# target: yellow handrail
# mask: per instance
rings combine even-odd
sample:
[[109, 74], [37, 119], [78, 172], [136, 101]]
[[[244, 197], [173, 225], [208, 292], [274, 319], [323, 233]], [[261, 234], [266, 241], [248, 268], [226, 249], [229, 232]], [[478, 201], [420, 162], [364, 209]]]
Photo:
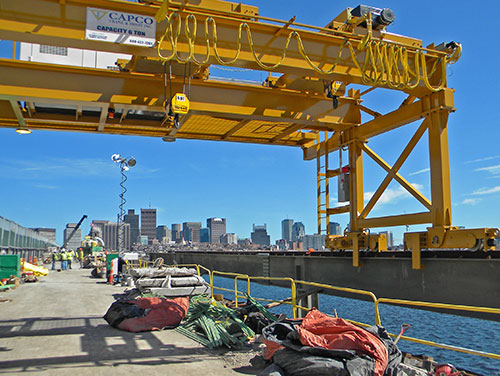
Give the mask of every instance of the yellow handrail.
[[273, 281], [271, 280], [278, 281], [286, 281], [290, 282], [291, 286], [292, 308], [293, 318], [297, 317], [296, 291], [296, 289], [295, 281], [293, 278], [285, 277], [265, 277], [247, 276], [248, 291], [248, 295], [250, 295], [250, 281], [253, 280], [264, 280]]
[[378, 300], [374, 293], [368, 291], [343, 287], [333, 286], [326, 284], [311, 282], [299, 280], [295, 282], [298, 284], [306, 285], [328, 289], [363, 295], [368, 296], [373, 300], [375, 312], [375, 321], [376, 325], [381, 325], [381, 321], [380, 316], [378, 305]]
[[[490, 353], [477, 350], [469, 349], [461, 347], [445, 344], [443, 344], [431, 341], [410, 337], [405, 336], [401, 336], [401, 339], [429, 346], [431, 346], [463, 353], [500, 360], [500, 355], [498, 354]], [[393, 334], [388, 334], [393, 337], [397, 336]]]
[[500, 308], [481, 307], [462, 305], [458, 305], [442, 303], [438, 303], [418, 301], [414, 301], [399, 299], [383, 298], [379, 298], [377, 303], [386, 303], [400, 305], [418, 306], [421, 307], [436, 308], [454, 310], [475, 312], [479, 312], [496, 314], [500, 314]]
[[212, 293], [212, 298], [213, 296], [213, 276], [217, 274], [217, 275], [224, 276], [231, 276], [235, 277], [234, 282], [234, 290], [235, 302], [235, 306], [238, 307], [238, 298], [237, 281], [238, 277], [248, 277], [247, 275], [239, 273], [222, 272], [218, 271], [212, 271], [211, 285]]
[[[213, 271], [201, 265], [195, 264], [186, 264], [182, 265], [172, 265], [179, 267], [196, 267], [199, 275], [201, 268], [209, 274], [211, 291], [211, 295], [213, 298], [213, 290], [216, 289], [234, 293], [236, 308], [238, 305], [238, 298], [243, 296], [239, 295], [237, 284], [239, 279], [247, 279], [247, 292], [250, 296], [250, 285], [252, 280], [271, 281], [288, 281], [291, 285], [292, 304], [293, 317], [297, 318], [297, 309], [308, 310], [308, 308], [297, 305], [296, 298], [296, 288], [298, 284], [362, 295], [370, 297], [374, 304], [375, 312], [375, 321], [377, 325], [381, 325], [381, 321], [379, 309], [379, 304], [392, 304], [441, 309], [455, 310], [496, 314], [500, 314], [500, 308], [480, 307], [428, 302], [386, 298], [377, 298], [374, 293], [369, 291], [349, 288], [341, 287], [320, 283], [297, 280], [287, 277], [270, 277], [250, 276], [240, 273]], [[402, 340], [413, 342], [420, 344], [488, 358], [496, 359], [500, 360], [500, 355], [492, 353], [451, 345], [405, 336], [401, 336]], [[213, 276], [234, 277], [234, 290], [214, 286]], [[347, 319], [346, 320], [359, 326], [366, 327], [371, 325]], [[276, 300], [257, 298], [257, 300], [276, 302]], [[389, 333], [390, 336], [396, 337], [395, 334]], [[287, 302], [281, 302], [284, 304], [291, 304]]]

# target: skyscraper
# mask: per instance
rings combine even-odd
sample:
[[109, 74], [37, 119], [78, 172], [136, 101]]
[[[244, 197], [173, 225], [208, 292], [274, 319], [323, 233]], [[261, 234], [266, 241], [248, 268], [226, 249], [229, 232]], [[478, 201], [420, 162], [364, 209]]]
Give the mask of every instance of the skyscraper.
[[295, 242], [300, 241], [303, 236], [305, 236], [305, 227], [302, 222], [297, 222], [293, 224], [292, 229], [292, 241]]
[[171, 231], [172, 241], [176, 242], [177, 243], [181, 243], [183, 239], [182, 229], [182, 225], [180, 224], [172, 224], [171, 227]]
[[203, 243], [209, 243], [210, 241], [210, 229], [208, 228], [201, 228], [200, 233], [200, 242]]
[[156, 238], [161, 244], [163, 241], [170, 242], [172, 238], [171, 231], [168, 227], [164, 225], [159, 225], [161, 226], [157, 226], [156, 231]]
[[54, 228], [32, 228], [32, 230], [33, 230], [42, 236], [48, 239], [50, 243], [56, 244], [56, 229]]
[[285, 219], [281, 222], [282, 228], [282, 239], [286, 240], [289, 244], [292, 240], [292, 231], [293, 219]]
[[341, 227], [339, 223], [333, 222], [329, 222], [328, 227], [328, 233], [331, 235], [341, 235]]
[[233, 244], [237, 244], [238, 242], [238, 238], [236, 234], [234, 233], [226, 233], [221, 235], [221, 243], [224, 244], [232, 245]]
[[109, 220], [93, 220], [91, 223], [92, 231], [93, 231], [98, 234], [96, 235], [102, 237], [104, 226], [108, 221]]
[[156, 213], [156, 209], [141, 209], [141, 228], [140, 230], [142, 235], [148, 236], [148, 244], [151, 245], [156, 236], [156, 228], [157, 224]]
[[193, 242], [194, 243], [198, 243], [200, 242], [200, 238], [201, 222], [184, 222], [183, 225], [183, 232], [184, 240]]
[[267, 228], [266, 224], [262, 225], [255, 225], [254, 223], [253, 227], [253, 231], [251, 234], [252, 243], [254, 244], [258, 244], [264, 246], [269, 246], [270, 244], [270, 237], [267, 233]]
[[[118, 224], [115, 222], [107, 221], [102, 228], [103, 239], [105, 244], [105, 248], [108, 250], [118, 250]], [[130, 225], [127, 223], [123, 223], [123, 246], [125, 250], [130, 250]]]
[[313, 235], [307, 235], [303, 236], [302, 240], [303, 242], [303, 250], [307, 250], [311, 248], [318, 250], [322, 250], [325, 249], [325, 235], [321, 235], [315, 234]]
[[139, 241], [140, 230], [139, 225], [139, 215], [135, 214], [135, 210], [133, 209], [129, 209], [127, 214], [124, 215], [124, 223], [128, 223], [130, 226], [130, 240], [131, 244], [133, 244]]
[[[66, 245], [66, 249], [71, 249], [75, 250], [79, 247], [81, 246], [82, 234], [81, 228], [77, 229], [79, 230], [76, 230], [73, 236]], [[64, 237], [64, 243], [66, 242], [73, 231], [77, 225], [76, 223], [68, 223], [65, 228], [63, 233]]]
[[221, 235], [226, 233], [226, 219], [224, 218], [208, 218], [207, 221], [207, 227], [209, 228], [210, 232], [210, 243], [219, 243], [221, 242], [220, 237]]

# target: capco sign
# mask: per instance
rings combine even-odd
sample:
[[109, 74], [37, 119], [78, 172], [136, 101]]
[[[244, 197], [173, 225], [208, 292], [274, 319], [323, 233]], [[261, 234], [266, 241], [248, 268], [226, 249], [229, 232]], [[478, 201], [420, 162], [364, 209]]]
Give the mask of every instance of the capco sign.
[[151, 17], [137, 14], [93, 8], [87, 8], [86, 27], [86, 39], [145, 46], [151, 47], [155, 44], [156, 21]]

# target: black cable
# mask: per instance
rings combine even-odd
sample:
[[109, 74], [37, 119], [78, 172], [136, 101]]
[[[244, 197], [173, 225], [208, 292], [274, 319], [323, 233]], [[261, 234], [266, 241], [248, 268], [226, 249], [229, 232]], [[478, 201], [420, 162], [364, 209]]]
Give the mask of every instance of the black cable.
[[184, 68], [183, 83], [183, 94], [186, 94], [185, 87], [186, 76], [186, 72], [187, 64], [184, 64]]
[[172, 89], [172, 85], [171, 81], [172, 71], [171, 62], [169, 62], [169, 80], [170, 94], [170, 98], [174, 97], [173, 96]]
[[166, 63], [163, 64], [164, 68], [164, 99], [166, 105], [168, 99], [167, 98], [167, 82], [166, 67]]
[[191, 62], [189, 62], [188, 80], [188, 98], [190, 98], [191, 81]]

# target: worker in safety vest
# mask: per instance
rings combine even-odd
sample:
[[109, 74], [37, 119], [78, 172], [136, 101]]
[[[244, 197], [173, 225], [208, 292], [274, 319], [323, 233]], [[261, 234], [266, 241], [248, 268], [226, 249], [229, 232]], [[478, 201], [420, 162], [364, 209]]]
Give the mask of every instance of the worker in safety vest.
[[52, 270], [55, 270], [56, 268], [56, 264], [58, 257], [57, 258], [57, 253], [54, 251], [53, 250], [51, 257], [52, 255]]
[[67, 253], [65, 249], [63, 249], [61, 253], [61, 269], [63, 270], [67, 270]]
[[73, 250], [69, 250], [67, 253], [68, 268], [71, 269], [72, 269]]
[[83, 251], [84, 250], [80, 249], [79, 253], [80, 269], [83, 268], [83, 262], [84, 256]]

